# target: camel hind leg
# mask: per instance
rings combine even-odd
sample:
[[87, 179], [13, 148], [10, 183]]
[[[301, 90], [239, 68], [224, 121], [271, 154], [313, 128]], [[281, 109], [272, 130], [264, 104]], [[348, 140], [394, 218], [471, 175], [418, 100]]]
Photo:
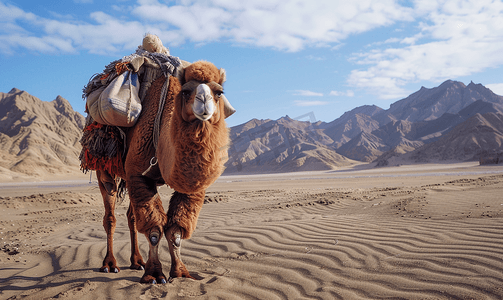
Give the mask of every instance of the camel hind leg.
[[145, 264], [139, 250], [138, 243], [138, 233], [136, 223], [136, 219], [134, 213], [134, 208], [131, 201], [127, 213], [128, 221], [128, 225], [130, 230], [131, 246], [131, 256], [130, 258], [131, 264], [130, 268], [137, 270], [144, 270]]
[[116, 225], [115, 210], [115, 206], [117, 194], [117, 184], [114, 177], [105, 171], [96, 170], [97, 177], [101, 194], [102, 194], [105, 210], [105, 214], [103, 220], [103, 224], [107, 237], [107, 252], [100, 271], [105, 273], [112, 272], [116, 273], [120, 271], [113, 253], [113, 236], [115, 232]]
[[[120, 271], [113, 253], [113, 236], [115, 232], [116, 225], [115, 210], [115, 204], [117, 199], [118, 189], [118, 183], [115, 177], [107, 172], [98, 170], [97, 175], [100, 191], [103, 198], [105, 210], [105, 215], [102, 223], [107, 234], [107, 253], [105, 257], [100, 271], [105, 273], [112, 272], [116, 273]], [[145, 264], [139, 250], [138, 243], [136, 221], [132, 204], [130, 204], [127, 212], [128, 224], [130, 230], [131, 246], [131, 255], [130, 259], [131, 263], [130, 269], [144, 270]]]

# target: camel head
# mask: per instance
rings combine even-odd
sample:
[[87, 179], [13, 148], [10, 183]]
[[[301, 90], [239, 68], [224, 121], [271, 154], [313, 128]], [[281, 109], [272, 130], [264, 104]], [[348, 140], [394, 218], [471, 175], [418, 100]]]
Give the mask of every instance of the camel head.
[[196, 121], [207, 122], [211, 124], [215, 124], [223, 117], [227, 117], [235, 111], [230, 112], [229, 107], [233, 110], [224, 95], [223, 85], [225, 81], [226, 77], [224, 69], [218, 69], [211, 63], [202, 61], [198, 61], [186, 67], [180, 79], [182, 86], [181, 92], [178, 99], [180, 106], [182, 119], [186, 122], [192, 122]]
[[229, 142], [229, 132], [224, 119], [235, 111], [223, 94], [223, 86], [225, 79], [225, 70], [217, 68], [210, 62], [199, 61], [185, 67], [177, 76], [178, 81], [173, 84], [174, 105], [173, 112], [167, 122], [163, 122], [161, 126], [160, 138], [157, 150], [158, 164], [165, 183], [178, 192], [186, 194], [191, 194], [203, 191], [214, 182], [223, 171], [223, 166], [227, 156], [227, 149]]

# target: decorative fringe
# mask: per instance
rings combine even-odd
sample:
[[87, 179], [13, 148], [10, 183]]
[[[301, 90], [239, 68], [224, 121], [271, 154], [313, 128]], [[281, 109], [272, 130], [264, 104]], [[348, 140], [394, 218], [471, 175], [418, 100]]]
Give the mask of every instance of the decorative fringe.
[[115, 65], [115, 70], [117, 75], [120, 75], [125, 72], [131, 69], [129, 67], [129, 62], [120, 62]]
[[81, 140], [82, 150], [79, 158], [81, 162], [81, 168], [85, 173], [89, 170], [102, 170], [107, 171], [111, 174], [118, 175], [122, 174], [124, 167], [123, 156], [125, 144], [124, 142], [125, 136], [117, 126], [109, 126], [93, 122], [84, 128], [84, 132]]

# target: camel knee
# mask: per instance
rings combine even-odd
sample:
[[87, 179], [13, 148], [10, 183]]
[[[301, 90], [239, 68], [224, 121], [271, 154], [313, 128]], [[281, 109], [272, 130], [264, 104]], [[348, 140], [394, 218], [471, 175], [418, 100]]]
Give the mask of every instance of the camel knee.
[[103, 225], [106, 232], [108, 234], [112, 233], [115, 229], [116, 225], [116, 217], [112, 214], [106, 214], [103, 219]]
[[134, 212], [132, 221], [136, 227], [139, 232], [144, 234], [148, 236], [154, 228], [158, 228], [161, 233], [163, 228], [167, 222], [167, 217], [162, 205], [159, 195], [156, 195], [148, 201], [143, 201], [139, 203], [133, 203], [134, 208], [133, 210]]
[[196, 194], [191, 194], [191, 195], [174, 192], [170, 201], [170, 205], [167, 214], [168, 222], [165, 228], [166, 229], [176, 225], [180, 228], [181, 234], [183, 239], [189, 239], [197, 224], [198, 217], [204, 201], [204, 192]]
[[130, 230], [136, 229], [136, 220], [134, 212], [131, 205], [130, 205], [127, 211], [127, 215], [128, 223]]
[[105, 171], [98, 170], [97, 172], [97, 176], [99, 184], [100, 190], [105, 198], [105, 194], [111, 196], [115, 196], [117, 192], [117, 184], [115, 176], [112, 175]]

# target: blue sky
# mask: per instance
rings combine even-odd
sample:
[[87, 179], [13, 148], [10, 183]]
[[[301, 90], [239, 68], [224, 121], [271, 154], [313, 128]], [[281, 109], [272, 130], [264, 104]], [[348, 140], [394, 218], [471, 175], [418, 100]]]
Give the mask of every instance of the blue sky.
[[51, 101], [60, 95], [69, 100], [75, 110], [84, 114], [84, 102], [81, 97], [83, 87], [93, 74], [101, 72], [109, 62], [134, 52], [147, 32], [157, 34], [173, 55], [188, 61], [207, 60], [227, 70], [226, 95], [238, 112], [226, 120], [231, 127], [253, 119], [275, 119], [288, 115], [293, 118], [307, 114], [314, 115], [316, 120], [330, 121], [357, 106], [374, 104], [386, 109], [392, 103], [409, 95], [424, 86], [431, 89], [448, 79], [484, 84], [499, 95], [503, 95], [503, 1], [422, 0], [418, 1], [368, 0], [343, 1], [331, 0], [214, 0], [192, 1], [127, 0], [11, 1], [0, 0], [0, 64], [2, 71], [0, 92], [7, 92], [14, 87], [24, 90], [44, 101]]

